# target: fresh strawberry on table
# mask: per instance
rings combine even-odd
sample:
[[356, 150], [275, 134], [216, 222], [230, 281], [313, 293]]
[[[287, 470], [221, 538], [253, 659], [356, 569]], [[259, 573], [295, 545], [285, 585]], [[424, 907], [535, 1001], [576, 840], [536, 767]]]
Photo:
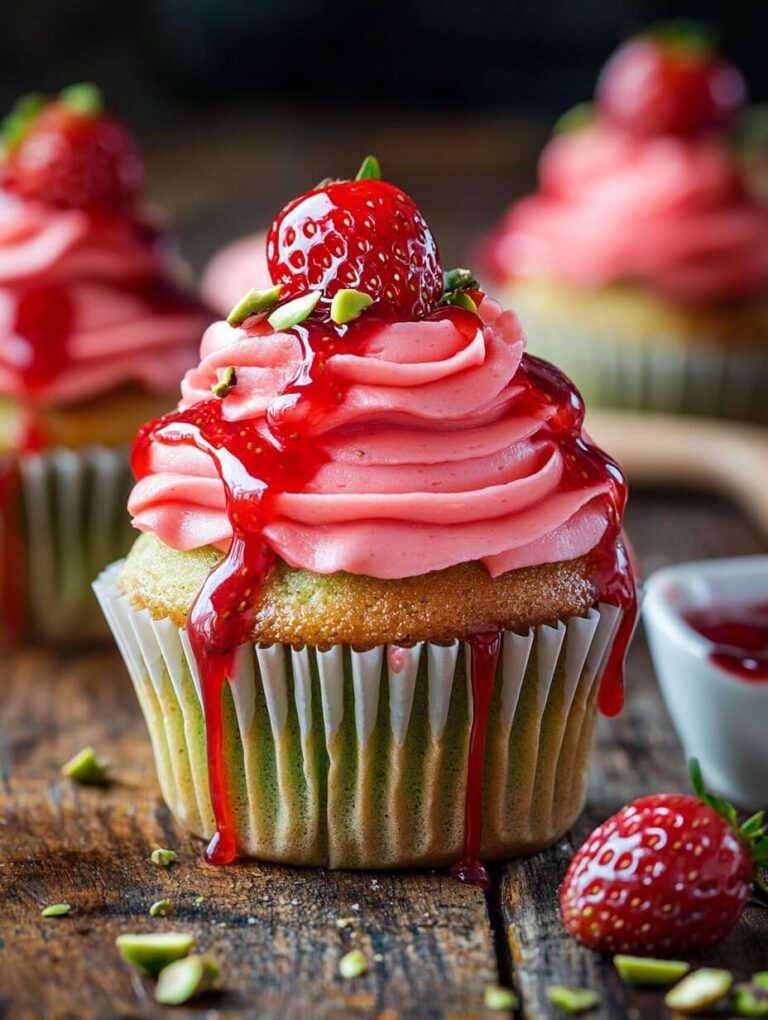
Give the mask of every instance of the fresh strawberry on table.
[[83, 84], [64, 89], [55, 100], [35, 95], [23, 97], [3, 125], [3, 159], [0, 165], [0, 181], [5, 189], [24, 198], [63, 208], [76, 208], [94, 212], [123, 214], [132, 211], [140, 194], [143, 180], [143, 166], [136, 146], [128, 131], [104, 113], [101, 95], [95, 85]]
[[635, 134], [665, 134], [689, 135], [709, 130], [717, 131], [728, 127], [745, 106], [747, 90], [744, 80], [738, 69], [719, 55], [710, 38], [697, 26], [672, 22], [628, 40], [607, 63], [598, 82], [596, 95], [598, 108], [617, 125]]
[[592, 949], [615, 952], [656, 953], [662, 955], [691, 951], [721, 940], [734, 928], [759, 879], [759, 867], [768, 864], [768, 829], [761, 811], [740, 825], [733, 806], [705, 791], [697, 762], [689, 763], [695, 795], [661, 794], [644, 797], [627, 806], [596, 829], [572, 859], [560, 891], [560, 913], [566, 929], [578, 941]]

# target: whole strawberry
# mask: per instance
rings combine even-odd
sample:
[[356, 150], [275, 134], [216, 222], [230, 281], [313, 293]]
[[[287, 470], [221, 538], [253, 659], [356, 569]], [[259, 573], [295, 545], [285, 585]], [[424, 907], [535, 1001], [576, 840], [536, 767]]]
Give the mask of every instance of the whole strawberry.
[[609, 60], [598, 81], [596, 96], [598, 107], [614, 123], [636, 134], [667, 134], [688, 135], [709, 130], [726, 129], [743, 109], [746, 99], [746, 85], [738, 69], [718, 55], [712, 43], [698, 27], [672, 22], [630, 39]]
[[595, 950], [667, 954], [691, 951], [724, 939], [736, 924], [753, 891], [759, 866], [768, 862], [768, 845], [762, 811], [739, 827], [733, 807], [705, 792], [696, 761], [691, 761], [691, 774], [697, 795], [658, 794], [636, 800], [598, 827], [573, 858], [560, 891], [560, 910], [564, 925], [577, 941]]
[[412, 199], [397, 187], [380, 179], [377, 160], [368, 156], [355, 180], [325, 182], [291, 202], [279, 215], [270, 228], [267, 240], [268, 265], [273, 282], [283, 285], [283, 298], [314, 291], [321, 291], [321, 304], [327, 305], [339, 290], [348, 289], [362, 291], [384, 308], [407, 318], [417, 318], [434, 310], [443, 294], [443, 276], [437, 246], [429, 227]]
[[79, 85], [63, 90], [55, 100], [48, 101], [38, 96], [23, 97], [5, 121], [3, 132], [4, 159], [0, 169], [0, 179], [4, 188], [23, 197], [58, 207], [119, 214], [130, 212], [136, 204], [143, 182], [143, 168], [137, 148], [132, 138], [124, 128], [104, 114], [100, 92], [93, 85]]

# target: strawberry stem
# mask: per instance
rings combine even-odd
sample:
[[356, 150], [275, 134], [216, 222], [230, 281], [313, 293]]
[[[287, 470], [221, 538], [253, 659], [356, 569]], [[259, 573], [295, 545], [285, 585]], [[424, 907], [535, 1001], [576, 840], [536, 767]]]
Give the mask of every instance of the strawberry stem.
[[375, 179], [377, 180], [381, 179], [381, 170], [379, 162], [376, 156], [369, 154], [364, 158], [356, 176], [355, 180]]
[[651, 26], [648, 35], [670, 50], [678, 51], [683, 55], [704, 59], [712, 55], [718, 48], [717, 33], [711, 24], [689, 19], [681, 18], [664, 21]]
[[[695, 794], [725, 819], [745, 846], [756, 868], [768, 866], [768, 827], [765, 823], [765, 811], [758, 811], [740, 825], [736, 809], [724, 799], [709, 793], [706, 789], [698, 760], [692, 756], [688, 762], [691, 784]], [[756, 876], [755, 887], [768, 891], [761, 878]]]
[[1, 137], [3, 150], [7, 154], [20, 146], [28, 134], [34, 122], [46, 104], [46, 97], [38, 93], [30, 93], [19, 98], [2, 122]]
[[58, 100], [72, 112], [81, 116], [94, 117], [102, 113], [104, 104], [101, 91], [95, 84], [86, 82], [72, 85], [60, 90]]

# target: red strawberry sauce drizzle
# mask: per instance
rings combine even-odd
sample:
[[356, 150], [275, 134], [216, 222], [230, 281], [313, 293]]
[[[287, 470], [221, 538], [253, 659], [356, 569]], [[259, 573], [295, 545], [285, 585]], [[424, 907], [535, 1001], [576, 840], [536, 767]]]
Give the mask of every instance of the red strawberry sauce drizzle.
[[[344, 400], [345, 390], [326, 370], [326, 361], [340, 347], [347, 353], [362, 349], [368, 333], [382, 323], [373, 310], [345, 327], [308, 322], [292, 328], [304, 348], [304, 360], [297, 378], [269, 408], [264, 422], [247, 426], [224, 419], [221, 399], [212, 399], [166, 416], [142, 429], [133, 448], [132, 467], [138, 480], [151, 472], [151, 443], [188, 444], [210, 454], [224, 486], [233, 540], [228, 554], [213, 568], [188, 614], [187, 628], [203, 694], [211, 798], [217, 830], [205, 854], [209, 863], [226, 864], [234, 860], [237, 850], [226, 772], [222, 704], [223, 683], [234, 674], [236, 650], [252, 638], [261, 585], [275, 558], [263, 541], [263, 530], [275, 516], [275, 497], [283, 492], [301, 492], [325, 460], [314, 439], [315, 424]], [[524, 393], [515, 398], [515, 413], [533, 414], [554, 403], [556, 411], [545, 428], [566, 451], [564, 485], [578, 488], [609, 479], [612, 522], [597, 552], [599, 598], [617, 605], [625, 612], [604, 675], [600, 698], [601, 710], [611, 716], [620, 710], [623, 700], [623, 660], [636, 612], [635, 590], [630, 567], [619, 538], [621, 517], [626, 499], [626, 484], [617, 466], [580, 436], [584, 408], [576, 389], [555, 367], [526, 355], [517, 374]], [[480, 861], [483, 803], [482, 793], [487, 721], [502, 636], [499, 626], [468, 636], [474, 709], [468, 761], [464, 853], [454, 872], [461, 880], [486, 886], [490, 878]], [[471, 341], [479, 325], [476, 314], [450, 306], [434, 312], [429, 318], [448, 318]]]
[[26, 572], [23, 553], [23, 544], [20, 540], [22, 526], [19, 501], [20, 471], [18, 454], [34, 454], [45, 448], [46, 442], [43, 426], [34, 412], [30, 412], [22, 427], [17, 451], [0, 457], [0, 641], [14, 643], [20, 639], [26, 629]]

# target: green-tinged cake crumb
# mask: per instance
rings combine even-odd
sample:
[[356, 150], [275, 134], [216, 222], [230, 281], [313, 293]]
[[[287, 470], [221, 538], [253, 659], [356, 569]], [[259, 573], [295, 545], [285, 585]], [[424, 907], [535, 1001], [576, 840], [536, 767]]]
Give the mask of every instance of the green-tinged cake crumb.
[[79, 783], [91, 785], [96, 785], [105, 783], [110, 765], [109, 761], [99, 756], [93, 747], [86, 747], [80, 751], [62, 766], [61, 771], [62, 775]]
[[60, 903], [47, 906], [41, 910], [41, 916], [45, 918], [51, 918], [67, 916], [71, 913], [71, 908], [70, 904], [64, 903]]
[[340, 976], [345, 979], [352, 979], [364, 975], [368, 970], [368, 962], [363, 952], [359, 949], [354, 949], [347, 953], [340, 959], [338, 968]]
[[740, 1016], [755, 1018], [768, 1018], [768, 989], [754, 982], [736, 985], [733, 990], [732, 1003], [736, 1013]]
[[598, 1002], [598, 997], [594, 991], [587, 989], [566, 986], [554, 985], [546, 988], [546, 996], [551, 1003], [570, 1015], [584, 1012], [594, 1009]]
[[191, 955], [170, 964], [161, 971], [155, 991], [156, 1002], [167, 1005], [179, 1005], [187, 1002], [210, 990], [220, 974], [220, 967], [216, 962], [198, 955]]
[[632, 985], [645, 986], [661, 986], [670, 985], [679, 980], [689, 972], [690, 964], [682, 961], [666, 960], [620, 955], [616, 955], [613, 960], [615, 968], [625, 982]]
[[484, 994], [484, 1002], [485, 1008], [494, 1011], [512, 1010], [516, 1008], [518, 1003], [517, 997], [512, 990], [499, 986], [491, 985], [486, 987]]
[[722, 1000], [729, 992], [733, 983], [733, 975], [728, 971], [711, 968], [702, 968], [688, 975], [665, 995], [664, 1003], [668, 1008], [682, 1013], [695, 1014], [706, 1012]]
[[163, 867], [167, 867], [178, 861], [178, 854], [172, 850], [164, 848], [157, 848], [150, 853], [150, 859], [155, 866]]
[[172, 911], [173, 906], [171, 900], [167, 899], [162, 899], [155, 902], [150, 906], [149, 915], [153, 917], [167, 917]]
[[194, 938], [186, 933], [172, 932], [146, 934], [124, 934], [117, 937], [115, 943], [120, 954], [125, 961], [142, 973], [151, 976], [159, 974], [168, 965], [187, 956], [194, 945]]

